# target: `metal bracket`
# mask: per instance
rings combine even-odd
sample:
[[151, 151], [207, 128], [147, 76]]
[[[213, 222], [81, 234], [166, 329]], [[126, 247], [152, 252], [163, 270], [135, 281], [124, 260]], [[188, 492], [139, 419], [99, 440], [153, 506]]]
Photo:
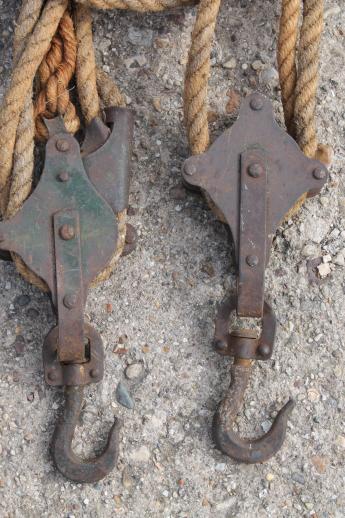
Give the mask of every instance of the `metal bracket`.
[[238, 120], [215, 141], [206, 153], [189, 158], [184, 165], [183, 175], [186, 182], [207, 192], [212, 201], [221, 212], [230, 227], [235, 247], [235, 252], [238, 271], [238, 287], [237, 310], [239, 316], [262, 317], [264, 297], [264, 274], [273, 237], [279, 224], [288, 212], [306, 192], [310, 196], [317, 194], [325, 183], [328, 175], [326, 167], [318, 161], [307, 158], [298, 147], [296, 143], [275, 121], [272, 107], [267, 99], [257, 93], [249, 96], [243, 101]]
[[[69, 372], [77, 372], [81, 365], [91, 362], [89, 371], [98, 372], [97, 376], [76, 374], [75, 381], [69, 374], [56, 377], [61, 383], [82, 384], [99, 381], [103, 366], [98, 363], [104, 359], [102, 353], [87, 350], [99, 342], [85, 339], [83, 312], [89, 285], [108, 264], [116, 248], [118, 234], [116, 214], [128, 205], [128, 181], [133, 122], [131, 112], [124, 109], [110, 109], [107, 114], [108, 127], [99, 119], [94, 120], [86, 131], [84, 151], [82, 156], [78, 141], [65, 130], [62, 120], [58, 118], [46, 121], [50, 136], [46, 146], [45, 165], [37, 187], [18, 213], [10, 220], [0, 223], [0, 245], [2, 249], [17, 253], [29, 268], [45, 281], [50, 290], [53, 304], [58, 315], [58, 325], [54, 332], [56, 361], [62, 365], [70, 365]], [[47, 384], [57, 384], [48, 374], [51, 368], [51, 356], [44, 353], [45, 360], [49, 357], [49, 363], [45, 365]], [[45, 346], [51, 348], [51, 341], [47, 340]]]

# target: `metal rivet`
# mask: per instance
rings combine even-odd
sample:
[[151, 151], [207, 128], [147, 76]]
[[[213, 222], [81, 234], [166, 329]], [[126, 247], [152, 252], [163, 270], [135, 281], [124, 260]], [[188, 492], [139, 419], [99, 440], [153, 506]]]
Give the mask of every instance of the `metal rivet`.
[[69, 178], [69, 173], [66, 171], [61, 172], [58, 176], [58, 180], [61, 182], [66, 182], [68, 181], [70, 177]]
[[69, 150], [70, 146], [68, 140], [64, 139], [58, 139], [56, 142], [56, 147], [58, 151], [62, 152], [66, 152]]
[[57, 378], [57, 376], [55, 372], [54, 371], [50, 371], [47, 376], [50, 381], [55, 381]]
[[70, 240], [74, 238], [75, 236], [75, 229], [72, 225], [66, 224], [65, 224], [60, 227], [59, 232], [60, 237], [64, 240]]
[[214, 348], [219, 351], [226, 351], [228, 347], [227, 342], [223, 340], [219, 339], [217, 340], [216, 340], [214, 344]]
[[76, 305], [78, 301], [78, 297], [77, 294], [73, 293], [65, 295], [65, 296], [63, 300], [63, 303], [65, 307], [69, 309], [73, 309]]
[[258, 111], [262, 109], [263, 107], [263, 102], [262, 98], [256, 95], [256, 96], [253, 97], [250, 102], [250, 106], [254, 111]]
[[259, 258], [255, 255], [248, 255], [246, 258], [246, 260], [247, 264], [251, 267], [253, 267], [257, 266], [259, 262]]
[[270, 354], [271, 350], [269, 345], [267, 344], [260, 344], [258, 351], [261, 356], [266, 357]]
[[95, 368], [93, 369], [91, 369], [90, 373], [90, 377], [95, 378], [99, 377], [100, 373], [99, 369]]
[[264, 169], [262, 165], [258, 163], [253, 163], [249, 165], [247, 170], [250, 177], [256, 178], [258, 177], [264, 173]]
[[184, 168], [185, 174], [188, 175], [192, 176], [196, 172], [196, 168], [195, 164], [186, 162]]
[[319, 167], [318, 167], [313, 170], [313, 177], [316, 179], [320, 180], [325, 178], [326, 177], [326, 173], [325, 170]]

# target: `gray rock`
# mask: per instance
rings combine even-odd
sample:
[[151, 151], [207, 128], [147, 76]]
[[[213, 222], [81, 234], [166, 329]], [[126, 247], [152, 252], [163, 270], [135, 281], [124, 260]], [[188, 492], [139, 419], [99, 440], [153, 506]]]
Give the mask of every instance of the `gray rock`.
[[313, 243], [307, 243], [303, 248], [301, 252], [303, 256], [308, 258], [311, 257], [317, 257], [321, 255], [321, 248], [317, 245]]
[[279, 83], [279, 76], [278, 72], [274, 67], [270, 67], [265, 69], [261, 71], [260, 77], [260, 81], [267, 86], [273, 87], [277, 87]]
[[305, 241], [312, 241], [315, 243], [320, 243], [326, 236], [330, 230], [331, 222], [322, 218], [318, 216], [314, 216], [313, 214], [309, 214], [305, 220], [300, 226], [301, 236]]
[[123, 406], [129, 409], [133, 409], [134, 405], [134, 402], [128, 391], [127, 387], [121, 382], [118, 383], [116, 390], [116, 398], [119, 403]]

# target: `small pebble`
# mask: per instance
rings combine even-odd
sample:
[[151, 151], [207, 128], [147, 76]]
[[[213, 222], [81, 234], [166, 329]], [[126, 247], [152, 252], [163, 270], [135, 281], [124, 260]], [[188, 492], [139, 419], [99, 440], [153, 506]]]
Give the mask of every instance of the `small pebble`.
[[318, 257], [320, 254], [320, 247], [317, 245], [313, 243], [308, 243], [303, 247], [301, 252], [304, 257]]
[[122, 473], [122, 484], [126, 489], [130, 489], [133, 486], [134, 482], [133, 477], [131, 476], [126, 468], [125, 467]]
[[127, 378], [131, 380], [132, 379], [138, 378], [141, 374], [143, 369], [142, 370], [142, 365], [139, 363], [133, 363], [126, 368], [125, 374]]
[[233, 69], [235, 68], [237, 63], [235, 58], [232, 58], [230, 59], [224, 63], [222, 64], [223, 68], [228, 69]]
[[133, 409], [134, 405], [134, 402], [130, 395], [126, 386], [121, 382], [118, 383], [116, 390], [116, 398], [118, 402], [119, 403], [123, 406], [129, 409]]
[[30, 302], [30, 297], [27, 295], [21, 295], [17, 297], [16, 297], [14, 301], [14, 304], [18, 306], [23, 307], [27, 306]]
[[291, 475], [292, 480], [302, 485], [306, 484], [305, 483], [305, 479], [303, 475], [303, 474], [296, 472]]
[[311, 461], [317, 472], [321, 474], [325, 473], [329, 463], [329, 459], [325, 456], [313, 456], [311, 459]]
[[262, 70], [264, 66], [264, 64], [259, 60], [254, 61], [251, 65], [252, 69], [256, 71]]
[[345, 436], [339, 435], [338, 435], [336, 439], [336, 444], [342, 448], [345, 449]]
[[318, 391], [314, 388], [310, 388], [307, 392], [308, 398], [308, 400], [312, 402], [316, 402], [320, 400], [320, 395]]
[[331, 273], [331, 269], [329, 263], [323, 263], [316, 267], [321, 278], [325, 278], [326, 277]]
[[265, 434], [266, 433], [270, 430], [272, 424], [271, 421], [267, 420], [261, 423], [261, 427]]
[[269, 67], [271, 68], [266, 68], [261, 71], [260, 78], [261, 83], [265, 84], [267, 86], [274, 87], [278, 86], [279, 82], [279, 76], [278, 71], [273, 67]]

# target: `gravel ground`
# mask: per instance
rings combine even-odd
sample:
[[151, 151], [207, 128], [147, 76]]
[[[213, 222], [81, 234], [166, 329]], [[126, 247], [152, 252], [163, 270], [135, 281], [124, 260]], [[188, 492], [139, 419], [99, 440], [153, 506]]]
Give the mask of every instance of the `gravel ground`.
[[[139, 230], [138, 250], [122, 261], [109, 281], [90, 292], [87, 308], [88, 319], [101, 331], [106, 350], [105, 381], [89, 389], [74, 449], [87, 456], [102, 445], [114, 415], [124, 418], [118, 469], [96, 485], [78, 485], [65, 480], [54, 468], [49, 454], [49, 443], [63, 398], [61, 390], [47, 387], [43, 379], [41, 353], [42, 340], [55, 321], [48, 298], [22, 280], [11, 264], [0, 262], [0, 401], [1, 423], [0, 515], [4, 517], [126, 517], [199, 518], [298, 517], [339, 518], [345, 516], [344, 343], [345, 184], [344, 32], [345, 16], [341, 0], [326, 2], [326, 24], [322, 47], [321, 84], [318, 97], [318, 127], [320, 140], [333, 146], [335, 154], [330, 181], [320, 196], [308, 201], [293, 221], [288, 221], [277, 231], [267, 276], [267, 297], [275, 310], [279, 323], [273, 359], [256, 366], [239, 426], [244, 433], [259, 434], [266, 430], [278, 409], [292, 395], [298, 404], [291, 418], [285, 443], [276, 457], [261, 465], [238, 465], [215, 449], [210, 434], [213, 411], [229, 383], [230, 360], [218, 356], [211, 348], [217, 302], [234, 286], [234, 267], [230, 258], [231, 247], [225, 227], [216, 220], [202, 198], [181, 188], [180, 168], [188, 153], [182, 119], [182, 85], [191, 28], [196, 13], [193, 7], [161, 14], [145, 15], [121, 12], [95, 13], [95, 35], [98, 61], [118, 81], [135, 113], [135, 146], [130, 201], [132, 209], [130, 221]], [[234, 121], [239, 99], [255, 89], [271, 97], [279, 121], [282, 115], [277, 84], [275, 52], [279, 5], [278, 0], [232, 0], [223, 3], [214, 44], [210, 100], [213, 138]], [[0, 1], [0, 46], [1, 96], [9, 78], [16, 0]], [[118, 382], [131, 409], [117, 403]]]

